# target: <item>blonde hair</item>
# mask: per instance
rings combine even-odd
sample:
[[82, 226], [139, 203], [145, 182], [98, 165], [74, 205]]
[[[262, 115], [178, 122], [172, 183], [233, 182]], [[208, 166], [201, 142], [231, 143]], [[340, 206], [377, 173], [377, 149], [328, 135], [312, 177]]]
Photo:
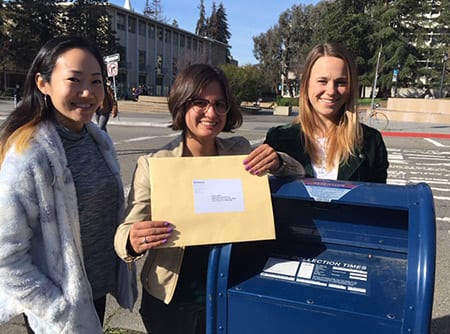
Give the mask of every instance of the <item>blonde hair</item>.
[[14, 146], [15, 152], [22, 153], [29, 147], [31, 139], [33, 136], [36, 129], [36, 124], [30, 122], [18, 128], [9, 136], [5, 142], [0, 142], [0, 166], [2, 165], [5, 158], [6, 154], [10, 148]]
[[336, 123], [331, 128], [327, 135], [326, 146], [326, 167], [328, 171], [335, 165], [336, 159], [341, 163], [347, 163], [349, 159], [362, 145], [362, 129], [360, 124], [356, 105], [358, 98], [358, 83], [356, 66], [349, 52], [341, 45], [334, 43], [326, 43], [315, 46], [307, 56], [301, 82], [299, 101], [300, 111], [295, 123], [300, 123], [303, 131], [305, 146], [305, 152], [310, 156], [313, 163], [319, 163], [321, 159], [320, 153], [315, 140], [317, 127], [321, 122], [313, 108], [308, 97], [308, 88], [311, 74], [311, 70], [315, 62], [321, 57], [328, 56], [340, 58], [344, 61], [347, 73], [347, 88], [349, 92], [348, 99], [339, 112]]

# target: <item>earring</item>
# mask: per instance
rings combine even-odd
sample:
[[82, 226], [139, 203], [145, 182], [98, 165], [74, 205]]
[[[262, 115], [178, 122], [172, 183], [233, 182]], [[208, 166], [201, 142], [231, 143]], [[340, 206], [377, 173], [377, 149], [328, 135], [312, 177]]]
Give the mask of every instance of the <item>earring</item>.
[[48, 100], [49, 96], [50, 95], [45, 94], [44, 97], [44, 104], [46, 109], [49, 110], [49, 104], [47, 100]]

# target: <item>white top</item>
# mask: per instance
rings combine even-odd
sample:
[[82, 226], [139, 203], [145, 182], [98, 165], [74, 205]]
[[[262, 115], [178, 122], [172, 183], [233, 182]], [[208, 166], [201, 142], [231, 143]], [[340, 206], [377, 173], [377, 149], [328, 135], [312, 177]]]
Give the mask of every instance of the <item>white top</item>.
[[324, 179], [328, 179], [337, 180], [338, 170], [338, 164], [335, 160], [334, 166], [331, 170], [327, 170], [326, 165], [327, 152], [326, 147], [327, 143], [326, 142], [326, 138], [322, 137], [317, 137], [316, 142], [318, 146], [321, 159], [319, 164], [312, 163], [313, 171], [315, 178]]

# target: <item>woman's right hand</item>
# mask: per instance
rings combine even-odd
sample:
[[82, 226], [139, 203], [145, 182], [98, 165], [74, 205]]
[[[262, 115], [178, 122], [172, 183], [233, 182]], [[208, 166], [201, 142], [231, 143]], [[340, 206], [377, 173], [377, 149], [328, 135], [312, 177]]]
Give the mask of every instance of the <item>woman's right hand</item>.
[[162, 245], [167, 242], [173, 229], [168, 222], [162, 221], [141, 221], [133, 224], [130, 230], [129, 236], [129, 240], [131, 245], [136, 253], [140, 254], [152, 248]]

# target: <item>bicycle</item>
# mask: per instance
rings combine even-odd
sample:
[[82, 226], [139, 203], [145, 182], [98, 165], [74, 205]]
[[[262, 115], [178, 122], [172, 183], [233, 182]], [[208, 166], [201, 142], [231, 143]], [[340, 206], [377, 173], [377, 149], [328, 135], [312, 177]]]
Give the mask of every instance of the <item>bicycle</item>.
[[377, 102], [372, 108], [366, 109], [359, 111], [360, 118], [361, 122], [379, 130], [385, 130], [387, 129], [389, 124], [389, 120], [388, 116], [384, 113], [380, 111], [376, 110], [380, 106]]

